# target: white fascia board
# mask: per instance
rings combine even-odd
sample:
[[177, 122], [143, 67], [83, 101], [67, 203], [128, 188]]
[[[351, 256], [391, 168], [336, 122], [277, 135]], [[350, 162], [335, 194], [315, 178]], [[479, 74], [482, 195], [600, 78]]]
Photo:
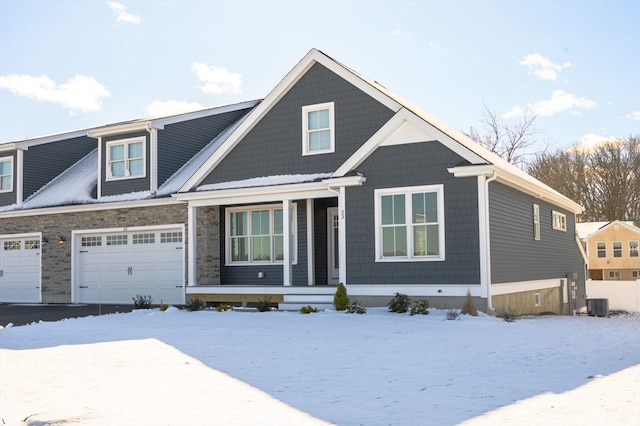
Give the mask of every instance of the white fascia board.
[[344, 187], [361, 186], [366, 181], [366, 177], [359, 175], [354, 176], [338, 177], [332, 178], [327, 179], [321, 181], [325, 184], [330, 188]]
[[[142, 131], [148, 131], [152, 127], [153, 127], [150, 120], [145, 120], [141, 121], [138, 121], [117, 125], [108, 126], [90, 130], [87, 132], [87, 136], [94, 138], [105, 136]], [[163, 127], [159, 127], [160, 129]]]
[[255, 107], [261, 100], [253, 100], [239, 103], [226, 105], [195, 111], [173, 116], [160, 118], [149, 120], [152, 127], [163, 130], [164, 126], [182, 122], [225, 113]]
[[188, 192], [200, 184], [235, 147], [240, 141], [277, 103], [304, 75], [314, 64], [319, 63], [343, 78], [395, 112], [400, 108], [400, 104], [379, 90], [352, 71], [315, 49], [311, 49], [248, 116], [245, 120], [182, 187], [178, 192]]
[[496, 169], [497, 168], [493, 165], [482, 164], [484, 165], [459, 166], [447, 169], [449, 173], [453, 174], [455, 178], [469, 177], [486, 176], [488, 177], [493, 175]]
[[69, 132], [45, 136], [21, 141], [17, 141], [10, 143], [0, 145], [0, 152], [5, 151], [22, 149], [20, 150], [28, 150], [29, 147], [39, 145], [70, 139], [78, 137], [87, 136], [87, 130], [78, 130]]
[[34, 209], [29, 209], [0, 212], [0, 219], [5, 218], [46, 215], [70, 213], [94, 211], [100, 211], [118, 209], [128, 209], [149, 207], [180, 204], [180, 201], [170, 198], [155, 199], [134, 201], [126, 201], [107, 203], [82, 204], [70, 206], [49, 207]]

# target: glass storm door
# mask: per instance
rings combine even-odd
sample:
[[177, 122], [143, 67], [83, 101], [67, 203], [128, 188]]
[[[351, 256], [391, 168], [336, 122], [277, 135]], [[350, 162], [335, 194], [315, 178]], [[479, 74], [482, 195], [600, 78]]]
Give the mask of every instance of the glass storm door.
[[332, 207], [327, 209], [327, 244], [328, 284], [338, 284], [339, 276], [339, 236], [338, 238], [339, 226], [338, 211], [337, 207]]

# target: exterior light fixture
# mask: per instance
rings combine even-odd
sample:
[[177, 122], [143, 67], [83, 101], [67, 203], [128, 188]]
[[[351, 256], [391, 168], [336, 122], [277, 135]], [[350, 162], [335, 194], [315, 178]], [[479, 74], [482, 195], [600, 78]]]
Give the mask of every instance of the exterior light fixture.
[[60, 246], [64, 246], [66, 240], [64, 236], [60, 236], [59, 239], [58, 243]]

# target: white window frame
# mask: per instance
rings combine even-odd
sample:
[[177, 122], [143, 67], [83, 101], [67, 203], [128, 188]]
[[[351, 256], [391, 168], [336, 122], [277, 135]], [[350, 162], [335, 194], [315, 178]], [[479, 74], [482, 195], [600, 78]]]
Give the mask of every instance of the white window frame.
[[553, 210], [552, 213], [552, 226], [554, 230], [558, 230], [566, 232], [567, 228], [566, 219], [566, 215], [557, 211]]
[[[225, 266], [232, 266], [271, 265], [282, 265], [284, 260], [274, 260], [274, 231], [273, 227], [274, 219], [274, 211], [283, 209], [283, 204], [270, 204], [268, 205], [257, 205], [229, 208], [225, 209]], [[257, 211], [264, 211], [269, 210], [269, 235], [271, 243], [271, 255], [272, 259], [268, 261], [253, 261], [251, 241], [251, 213]], [[240, 212], [247, 212], [248, 261], [233, 261], [231, 250], [231, 222], [230, 217], [232, 213], [236, 213]], [[296, 266], [297, 262], [298, 231], [297, 233], [297, 204], [291, 203], [291, 247], [290, 252], [292, 256], [291, 264]]]
[[0, 193], [6, 193], [13, 192], [14, 180], [14, 157], [12, 156], [8, 156], [4, 157], [0, 157], [0, 163], [4, 162], [8, 162], [10, 165], [10, 171], [8, 175], [0, 175], [0, 178], [9, 176], [9, 188], [7, 189], [2, 189], [0, 186]]
[[[414, 262], [445, 261], [445, 227], [444, 204], [444, 185], [439, 184], [437, 185], [431, 185], [395, 188], [376, 189], [374, 192], [375, 238], [375, 262]], [[414, 225], [411, 219], [412, 211], [412, 195], [418, 193], [436, 193], [437, 198], [438, 232], [438, 255], [414, 255], [413, 232]], [[407, 256], [384, 256], [382, 248], [382, 196], [387, 196], [390, 195], [405, 195], [405, 219], [407, 250]]]
[[[613, 241], [612, 244], [612, 257], [615, 258], [622, 258], [623, 256], [623, 245], [622, 241]], [[619, 246], [619, 248], [616, 248], [616, 244], [620, 245]], [[620, 255], [616, 255], [616, 252], [620, 253], [618, 254]]]
[[533, 204], [533, 236], [534, 240], [539, 241], [540, 239], [540, 208], [538, 204]]
[[638, 240], [632, 240], [628, 242], [629, 253], [629, 257], [631, 258], [635, 258], [639, 257], [640, 249], [640, 245]]
[[541, 295], [540, 293], [535, 293], [534, 296], [534, 303], [535, 307], [540, 307], [542, 306], [542, 302]]
[[609, 269], [608, 274], [609, 279], [620, 279], [621, 273], [620, 275], [620, 270], [610, 270]]
[[[335, 131], [334, 102], [325, 103], [305, 106], [302, 107], [302, 156], [332, 153], [335, 151]], [[316, 111], [320, 111], [321, 110], [329, 110], [329, 123], [330, 141], [329, 148], [324, 149], [312, 150], [310, 149], [309, 144], [308, 113]]]
[[[606, 242], [604, 241], [597, 241], [596, 244], [596, 257], [599, 258], [605, 258], [607, 257], [607, 253]], [[603, 248], [599, 248], [600, 243], [601, 244], [603, 245]], [[601, 251], [604, 255], [605, 256], [600, 256]]]
[[[106, 160], [105, 164], [106, 170], [106, 181], [112, 181], [143, 178], [146, 177], [147, 165], [146, 159], [147, 157], [147, 150], [146, 137], [142, 136], [137, 137], [110, 141], [106, 143]], [[142, 164], [143, 162], [142, 174], [131, 175], [129, 169], [129, 164], [131, 160], [128, 156], [128, 146], [137, 143], [142, 143]], [[111, 165], [112, 161], [110, 157], [111, 152], [110, 148], [118, 145], [124, 145], [124, 154], [125, 172], [125, 176], [112, 176], [112, 170]]]
[[632, 278], [639, 279], [640, 277], [640, 270], [634, 270], [630, 271], [632, 272]]

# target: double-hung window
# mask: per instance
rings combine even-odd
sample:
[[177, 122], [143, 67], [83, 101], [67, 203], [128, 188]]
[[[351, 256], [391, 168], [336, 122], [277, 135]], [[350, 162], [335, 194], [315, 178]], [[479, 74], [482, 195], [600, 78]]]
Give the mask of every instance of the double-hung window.
[[[228, 209], [226, 217], [227, 253], [227, 264], [276, 263], [282, 263], [284, 259], [284, 230], [282, 206], [258, 206], [250, 208], [240, 208]], [[290, 249], [292, 262], [296, 264], [296, 237], [295, 227], [296, 207], [292, 205], [291, 222]]]
[[376, 261], [423, 261], [444, 260], [444, 202], [442, 185], [425, 186], [375, 190], [376, 256]]
[[13, 191], [13, 157], [0, 157], [0, 193], [5, 192], [9, 192]]
[[613, 257], [616, 258], [621, 258], [623, 254], [622, 243], [622, 241], [613, 241], [612, 245], [613, 251]]
[[107, 142], [107, 180], [111, 180], [133, 178], [143, 177], [146, 175], [145, 158], [145, 137], [132, 138]]
[[553, 229], [557, 230], [564, 231], [566, 232], [567, 228], [566, 221], [566, 215], [562, 213], [556, 211], [552, 211], [552, 225]]
[[302, 149], [303, 155], [309, 155], [331, 153], [335, 151], [334, 112], [334, 102], [326, 103], [302, 107], [302, 133], [303, 145]]
[[629, 257], [634, 258], [640, 257], [639, 256], [639, 241], [637, 240], [633, 240], [628, 242], [629, 248]]
[[596, 243], [597, 257], [600, 258], [605, 258], [606, 256], [606, 242], [598, 242]]
[[533, 234], [534, 240], [540, 240], [540, 209], [538, 204], [533, 204]]

